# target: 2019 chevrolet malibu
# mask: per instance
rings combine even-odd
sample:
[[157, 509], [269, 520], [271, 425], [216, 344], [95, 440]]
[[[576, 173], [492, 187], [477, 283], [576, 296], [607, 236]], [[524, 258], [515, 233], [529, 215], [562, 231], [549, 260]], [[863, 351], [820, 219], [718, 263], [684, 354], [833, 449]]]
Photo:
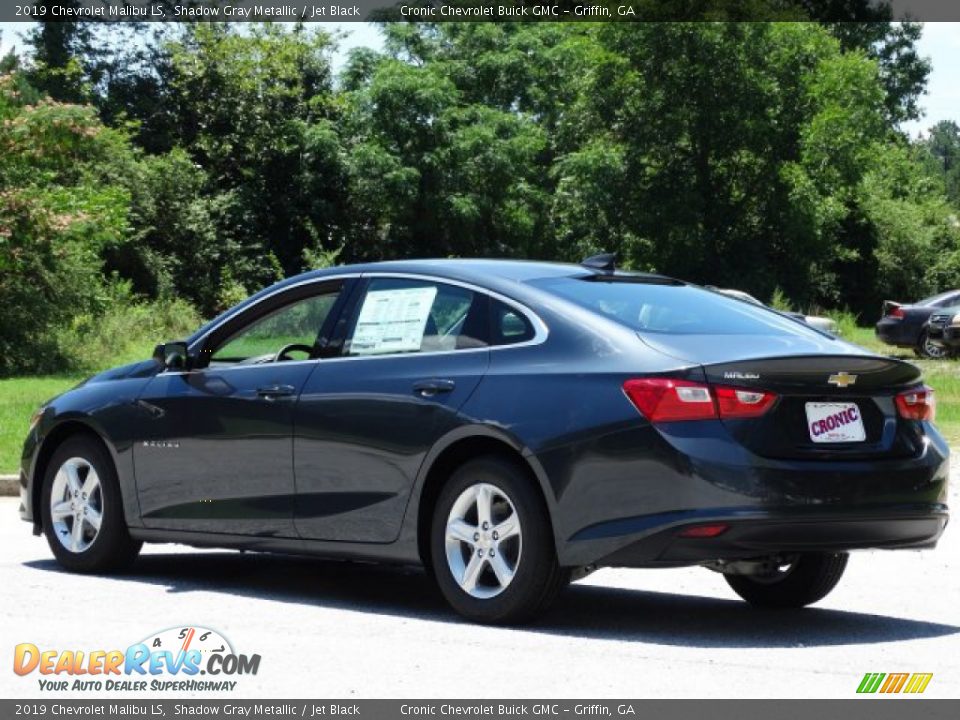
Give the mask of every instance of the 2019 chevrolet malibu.
[[579, 265], [487, 260], [404, 261], [341, 267], [308, 273], [267, 288], [204, 326], [185, 341], [161, 344], [154, 359], [103, 372], [43, 406], [32, 419], [21, 467], [21, 514], [69, 571], [102, 572], [127, 566], [145, 542], [165, 542], [425, 565], [444, 596], [460, 614], [482, 622], [518, 622], [543, 610], [565, 583], [601, 566], [662, 567], [700, 565], [722, 573], [734, 591], [756, 606], [795, 607], [817, 602], [836, 585], [854, 549], [932, 547], [947, 524], [948, 447], [934, 425], [934, 395], [911, 364], [879, 356], [772, 312], [668, 277], [617, 271], [605, 258]]

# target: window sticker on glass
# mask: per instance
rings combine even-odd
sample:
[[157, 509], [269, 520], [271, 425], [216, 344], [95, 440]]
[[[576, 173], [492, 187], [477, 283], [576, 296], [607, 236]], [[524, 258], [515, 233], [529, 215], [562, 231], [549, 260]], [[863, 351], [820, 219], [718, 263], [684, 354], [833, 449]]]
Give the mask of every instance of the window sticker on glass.
[[425, 329], [437, 291], [435, 286], [368, 291], [359, 315], [350, 350], [352, 355], [366, 355], [420, 351]]

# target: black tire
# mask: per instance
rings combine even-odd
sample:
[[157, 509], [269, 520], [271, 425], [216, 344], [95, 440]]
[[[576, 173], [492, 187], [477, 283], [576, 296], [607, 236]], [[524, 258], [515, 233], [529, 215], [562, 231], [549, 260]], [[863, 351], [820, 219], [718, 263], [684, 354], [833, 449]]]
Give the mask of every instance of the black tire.
[[[123, 513], [123, 503], [115, 467], [111, 458], [99, 439], [89, 435], [76, 435], [67, 439], [54, 451], [46, 470], [41, 496], [41, 508], [43, 529], [49, 545], [56, 559], [61, 566], [73, 572], [90, 573], [117, 571], [128, 567], [138, 555], [143, 542], [134, 540], [130, 537]], [[90, 465], [96, 472], [99, 479], [102, 512], [100, 528], [90, 545], [80, 552], [74, 552], [63, 545], [57, 536], [51, 512], [51, 497], [56, 475], [65, 462], [74, 458], [80, 458]]]
[[935, 359], [946, 359], [950, 356], [950, 352], [947, 348], [938, 346], [929, 341], [928, 333], [924, 329], [919, 337], [917, 345], [914, 350], [915, 354], [920, 358]]
[[800, 608], [814, 603], [822, 599], [833, 590], [842, 576], [848, 561], [849, 553], [803, 553], [785, 571], [775, 576], [757, 577], [746, 575], [725, 575], [726, 581], [739, 596], [754, 606], [769, 608]]
[[[569, 578], [569, 572], [559, 566], [547, 508], [538, 490], [527, 474], [511, 459], [494, 456], [485, 456], [466, 463], [457, 469], [441, 491], [433, 511], [430, 540], [432, 572], [441, 592], [453, 609], [468, 620], [490, 624], [512, 624], [531, 619], [547, 609]], [[512, 581], [495, 596], [481, 599], [473, 596], [463, 589], [451, 570], [446, 553], [446, 530], [448, 516], [461, 493], [480, 483], [493, 485], [509, 499], [520, 521], [522, 540], [522, 548]]]

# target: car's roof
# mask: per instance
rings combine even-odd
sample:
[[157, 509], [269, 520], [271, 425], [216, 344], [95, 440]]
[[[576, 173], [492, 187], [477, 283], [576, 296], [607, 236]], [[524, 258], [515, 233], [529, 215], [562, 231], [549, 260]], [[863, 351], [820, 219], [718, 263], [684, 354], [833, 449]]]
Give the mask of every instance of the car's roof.
[[913, 304], [922, 307], [927, 307], [933, 305], [942, 300], [952, 295], [957, 294], [960, 290], [953, 289], [923, 299]]
[[539, 278], [592, 273], [590, 269], [574, 264], [527, 260], [495, 259], [454, 259], [422, 259], [387, 261], [336, 267], [317, 272], [318, 274], [332, 272], [372, 273], [393, 272], [417, 274], [425, 274], [462, 279], [470, 278], [479, 282], [495, 277], [523, 282]]
[[[343, 274], [392, 273], [421, 274], [473, 283], [494, 288], [501, 282], [528, 282], [537, 279], [568, 276], [585, 277], [593, 275], [600, 276], [607, 274], [603, 271], [575, 264], [532, 260], [492, 259], [452, 259], [422, 259], [389, 261], [339, 266], [313, 271], [289, 278], [274, 286], [275, 289], [287, 284], [295, 284], [312, 279]], [[668, 278], [654, 274], [617, 271], [617, 276], [624, 278]]]
[[[311, 271], [287, 278], [261, 290], [198, 329], [188, 340], [192, 342], [229, 317], [237, 314], [267, 295], [271, 295], [288, 287], [329, 277], [382, 273], [423, 275], [471, 284], [509, 295], [518, 284], [546, 278], [571, 277], [609, 276], [608, 272], [576, 264], [527, 260], [497, 259], [452, 259], [424, 259], [388, 261], [337, 266]], [[671, 278], [654, 274], [617, 271], [613, 276], [623, 280], [658, 280], [674, 282]]]

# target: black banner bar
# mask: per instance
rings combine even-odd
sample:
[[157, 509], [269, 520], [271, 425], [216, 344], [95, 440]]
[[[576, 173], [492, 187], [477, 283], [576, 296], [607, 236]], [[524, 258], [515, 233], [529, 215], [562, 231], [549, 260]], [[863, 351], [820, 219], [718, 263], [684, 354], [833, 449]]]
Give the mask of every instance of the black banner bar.
[[445, 22], [482, 21], [700, 21], [728, 20], [743, 21], [882, 21], [895, 20], [960, 21], [960, 2], [948, 0], [746, 0], [742, 3], [731, 0], [599, 0], [592, 2], [542, 2], [526, 0], [340, 0], [333, 2], [322, 0], [24, 0], [0, 3], [0, 22], [70, 21], [125, 22], [242, 22], [265, 21], [340, 22], [393, 21]]
[[365, 720], [454, 719], [495, 718], [499, 720], [517, 720], [535, 718], [616, 718], [654, 720], [748, 720], [753, 717], [768, 720], [804, 720], [808, 718], [855, 720], [939, 720], [960, 717], [960, 700], [890, 699], [873, 697], [869, 699], [835, 700], [528, 700], [216, 700], [181, 699], [177, 700], [131, 699], [64, 700], [47, 699], [29, 700], [0, 700], [0, 717], [41, 720], [71, 718], [222, 718], [327, 720], [331, 718], [361, 718]]

